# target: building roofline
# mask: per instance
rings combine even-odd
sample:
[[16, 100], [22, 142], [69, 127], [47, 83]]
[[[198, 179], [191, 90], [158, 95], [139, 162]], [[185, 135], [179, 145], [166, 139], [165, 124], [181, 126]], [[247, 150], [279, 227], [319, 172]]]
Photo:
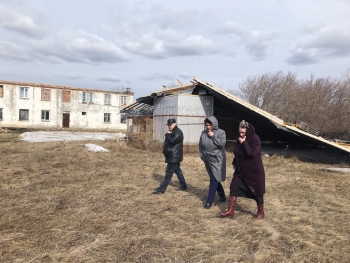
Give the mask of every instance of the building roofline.
[[123, 94], [134, 95], [134, 92], [129, 92], [123, 91], [125, 92], [117, 91], [103, 90], [99, 89], [81, 88], [77, 88], [66, 86], [54, 85], [38, 83], [22, 82], [8, 81], [4, 80], [0, 80], [0, 85], [4, 84], [5, 85], [10, 85], [29, 86], [36, 87], [53, 89], [70, 90], [83, 91], [96, 92], [100, 92], [116, 94]]

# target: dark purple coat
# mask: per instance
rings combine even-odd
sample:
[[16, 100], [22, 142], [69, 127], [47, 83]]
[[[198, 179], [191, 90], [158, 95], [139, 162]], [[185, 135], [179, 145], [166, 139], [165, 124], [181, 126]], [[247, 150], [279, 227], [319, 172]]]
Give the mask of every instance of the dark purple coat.
[[254, 126], [249, 123], [249, 128], [246, 129], [246, 140], [242, 144], [238, 141], [238, 137], [234, 149], [234, 158], [232, 164], [236, 167], [233, 178], [230, 187], [231, 190], [239, 182], [239, 178], [243, 180], [248, 185], [252, 192], [256, 195], [261, 195], [265, 194], [265, 174], [261, 156], [261, 144], [259, 136], [255, 132]]

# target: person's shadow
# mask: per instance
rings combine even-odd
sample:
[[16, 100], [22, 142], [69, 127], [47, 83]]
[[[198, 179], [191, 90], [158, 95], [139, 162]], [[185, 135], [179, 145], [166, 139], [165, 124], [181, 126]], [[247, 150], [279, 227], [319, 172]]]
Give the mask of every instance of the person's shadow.
[[[204, 204], [206, 200], [208, 193], [208, 188], [201, 188], [192, 185], [187, 183], [187, 188], [186, 192], [190, 195], [195, 196]], [[222, 203], [218, 202], [219, 198], [216, 193], [216, 196], [213, 205], [215, 205], [219, 207], [221, 211], [223, 211], [227, 209], [229, 200], [229, 193], [227, 194], [226, 192], [226, 202]], [[244, 209], [244, 208], [237, 203], [235, 207], [235, 211], [237, 211], [241, 213], [255, 215], [252, 211]], [[176, 174], [174, 174], [170, 183], [169, 184], [168, 188], [173, 187], [177, 189], [179, 186], [179, 182], [178, 182]], [[153, 173], [153, 179], [159, 183], [159, 185], [163, 182], [164, 178], [164, 175]], [[209, 188], [209, 179], [208, 181], [208, 186]]]
[[[187, 184], [187, 188], [186, 192], [190, 195], [192, 195], [196, 196], [201, 200], [204, 202], [206, 198], [207, 193], [207, 189], [205, 189], [199, 188], [188, 183]], [[178, 182], [176, 174], [174, 174], [171, 181], [170, 182], [167, 189], [170, 187], [173, 187], [177, 189], [179, 186], [179, 182]], [[164, 178], [164, 175], [153, 173], [153, 179], [159, 183], [159, 185], [163, 182]]]

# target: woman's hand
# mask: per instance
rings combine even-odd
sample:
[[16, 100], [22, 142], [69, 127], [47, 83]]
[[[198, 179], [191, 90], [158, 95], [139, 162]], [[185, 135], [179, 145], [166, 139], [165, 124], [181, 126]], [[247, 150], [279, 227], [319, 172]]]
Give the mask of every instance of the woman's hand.
[[212, 131], [208, 131], [208, 136], [212, 137], [214, 134]]
[[242, 137], [238, 137], [238, 139], [241, 144], [246, 140], [246, 136]]

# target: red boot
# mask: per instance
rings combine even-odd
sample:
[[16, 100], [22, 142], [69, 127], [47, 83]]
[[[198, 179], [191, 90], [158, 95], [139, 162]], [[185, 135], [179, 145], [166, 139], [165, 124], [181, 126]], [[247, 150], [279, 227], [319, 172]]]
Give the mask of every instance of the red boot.
[[229, 202], [228, 209], [226, 211], [222, 212], [219, 213], [220, 217], [231, 217], [231, 219], [234, 215], [234, 210], [237, 199], [237, 197], [235, 196], [230, 196], [229, 198]]
[[258, 209], [257, 214], [252, 218], [255, 219], [260, 219], [264, 218], [264, 204], [258, 204]]

